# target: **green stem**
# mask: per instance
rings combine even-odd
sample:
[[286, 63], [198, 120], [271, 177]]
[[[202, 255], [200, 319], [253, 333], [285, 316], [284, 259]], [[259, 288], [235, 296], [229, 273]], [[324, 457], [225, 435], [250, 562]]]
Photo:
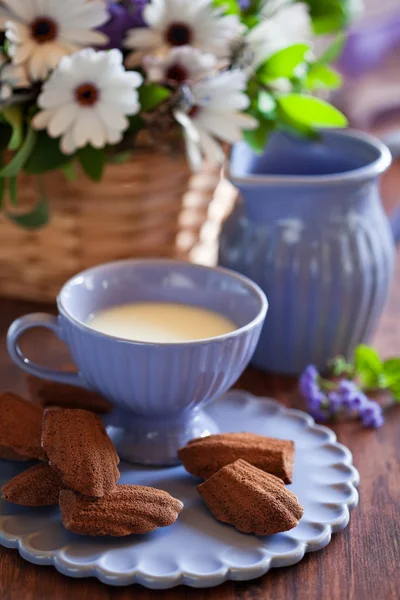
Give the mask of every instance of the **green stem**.
[[332, 391], [336, 390], [337, 388], [337, 384], [321, 377], [319, 377], [319, 382], [320, 386], [323, 390]]

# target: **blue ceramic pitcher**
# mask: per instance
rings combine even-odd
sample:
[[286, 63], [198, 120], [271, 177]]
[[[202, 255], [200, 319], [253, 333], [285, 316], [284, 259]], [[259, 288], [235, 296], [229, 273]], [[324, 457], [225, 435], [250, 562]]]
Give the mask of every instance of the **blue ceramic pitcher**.
[[[308, 363], [323, 367], [329, 359], [339, 354], [350, 357], [356, 345], [369, 339], [382, 312], [394, 272], [395, 246], [393, 231], [382, 207], [378, 185], [379, 176], [391, 165], [391, 154], [387, 147], [369, 135], [349, 130], [325, 133], [320, 141], [296, 139], [280, 133], [272, 137], [264, 154], [256, 155], [243, 143], [233, 148], [229, 178], [241, 193], [241, 198], [223, 226], [220, 243], [219, 263], [246, 275], [259, 284], [269, 297], [270, 309], [253, 361], [255, 366], [264, 370], [297, 375]], [[399, 218], [396, 227], [400, 230]]]

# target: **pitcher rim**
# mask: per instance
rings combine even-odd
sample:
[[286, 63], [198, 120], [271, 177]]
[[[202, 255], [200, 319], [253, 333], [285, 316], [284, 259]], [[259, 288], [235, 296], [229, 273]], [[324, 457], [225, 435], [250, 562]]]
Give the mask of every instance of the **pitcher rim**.
[[345, 130], [323, 130], [322, 133], [339, 137], [346, 137], [358, 140], [376, 149], [379, 154], [378, 158], [363, 166], [347, 171], [330, 174], [316, 175], [297, 175], [267, 174], [263, 175], [259, 174], [245, 176], [244, 177], [233, 175], [231, 162], [229, 163], [228, 172], [228, 179], [235, 185], [243, 185], [256, 186], [264, 182], [271, 184], [284, 182], [287, 185], [316, 184], [338, 184], [359, 182], [382, 174], [389, 168], [392, 162], [392, 156], [390, 150], [384, 143], [374, 136], [368, 133], [353, 129], [347, 129]]

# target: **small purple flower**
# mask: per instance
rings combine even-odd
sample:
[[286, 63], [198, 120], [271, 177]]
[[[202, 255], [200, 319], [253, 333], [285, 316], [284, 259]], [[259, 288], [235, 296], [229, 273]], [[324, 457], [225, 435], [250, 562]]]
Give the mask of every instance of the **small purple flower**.
[[239, 0], [239, 5], [242, 11], [246, 10], [250, 7], [251, 3], [251, 0]]
[[343, 395], [336, 391], [331, 391], [333, 392], [329, 392], [328, 396], [329, 406], [330, 411], [334, 414], [338, 413], [343, 407]]
[[347, 380], [343, 380], [339, 382], [338, 390], [340, 395], [342, 399], [342, 407], [350, 411], [359, 411], [363, 405], [367, 403], [368, 399], [362, 391], [358, 387], [353, 381]]
[[301, 376], [299, 381], [299, 385], [300, 391], [305, 398], [319, 391], [318, 379], [319, 375], [317, 370], [315, 366], [309, 365], [305, 370]]
[[300, 392], [306, 401], [308, 410], [313, 417], [320, 421], [325, 421], [328, 419], [329, 415], [326, 409], [328, 402], [326, 395], [322, 391], [319, 384], [319, 374], [315, 366], [309, 365], [305, 370], [300, 378], [299, 385]]
[[299, 389], [306, 402], [307, 409], [317, 421], [327, 421], [329, 418], [341, 413], [352, 412], [356, 412], [360, 417], [362, 422], [365, 427], [377, 428], [383, 424], [384, 420], [382, 410], [378, 403], [369, 399], [354, 381], [344, 379], [336, 384], [325, 380], [321, 378], [315, 366], [310, 365], [304, 371], [299, 380]]
[[360, 411], [360, 416], [364, 427], [373, 428], [378, 428], [382, 426], [384, 422], [381, 406], [377, 402], [373, 401], [369, 401]]
[[123, 40], [127, 31], [131, 29], [146, 26], [143, 17], [143, 12], [148, 0], [124, 0], [120, 3], [116, 3], [111, 1], [108, 2], [108, 9], [110, 16], [110, 20], [98, 29], [108, 36], [110, 41], [107, 48], [122, 48], [123, 44]]

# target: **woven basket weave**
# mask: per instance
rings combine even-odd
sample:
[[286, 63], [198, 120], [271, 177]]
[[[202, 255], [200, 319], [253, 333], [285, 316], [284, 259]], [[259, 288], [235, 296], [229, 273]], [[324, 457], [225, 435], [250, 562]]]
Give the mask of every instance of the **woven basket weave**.
[[[82, 173], [75, 182], [67, 181], [63, 173], [53, 172], [46, 175], [44, 181], [51, 212], [50, 224], [38, 231], [23, 230], [2, 216], [0, 220], [0, 237], [2, 244], [0, 259], [0, 295], [43, 301], [53, 301], [63, 283], [75, 273], [97, 264], [117, 259], [151, 257], [187, 257], [193, 247], [198, 241], [201, 227], [207, 217], [207, 211], [219, 178], [215, 172], [206, 175], [201, 185], [195, 180], [190, 191], [190, 174], [184, 157], [177, 159], [160, 152], [142, 150], [137, 152], [131, 162], [121, 165], [108, 165], [101, 183], [92, 183]], [[22, 211], [31, 208], [38, 201], [37, 180], [24, 174], [20, 178], [18, 201]], [[183, 200], [186, 192], [188, 201]], [[180, 247], [176, 242], [180, 237]]]

